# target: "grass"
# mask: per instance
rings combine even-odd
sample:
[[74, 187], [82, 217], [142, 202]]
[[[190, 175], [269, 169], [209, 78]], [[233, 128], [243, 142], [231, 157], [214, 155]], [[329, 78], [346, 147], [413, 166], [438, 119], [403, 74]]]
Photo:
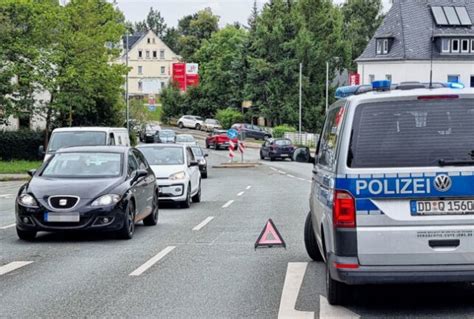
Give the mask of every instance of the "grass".
[[18, 160], [14, 160], [12, 161], [0, 161], [0, 174], [26, 174], [28, 170], [35, 169], [39, 168], [43, 162], [39, 161], [32, 161]]

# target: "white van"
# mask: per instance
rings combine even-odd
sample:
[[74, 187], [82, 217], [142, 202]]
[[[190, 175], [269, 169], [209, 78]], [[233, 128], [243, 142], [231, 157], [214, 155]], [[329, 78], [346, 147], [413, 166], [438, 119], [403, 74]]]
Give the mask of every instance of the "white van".
[[113, 145], [117, 145], [130, 146], [130, 141], [127, 129], [123, 128], [95, 127], [70, 127], [66, 128], [60, 128], [53, 130], [52, 134], [50, 138], [47, 150], [40, 146], [40, 154], [45, 155], [44, 160], [46, 160], [60, 148], [79, 146]]

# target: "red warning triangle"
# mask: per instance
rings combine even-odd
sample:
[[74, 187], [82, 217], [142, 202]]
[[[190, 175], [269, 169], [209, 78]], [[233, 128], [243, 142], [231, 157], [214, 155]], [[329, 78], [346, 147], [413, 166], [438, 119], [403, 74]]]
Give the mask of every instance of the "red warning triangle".
[[257, 240], [255, 244], [255, 249], [258, 247], [266, 247], [281, 246], [285, 248], [286, 248], [286, 245], [282, 237], [275, 226], [272, 220], [273, 219], [269, 219], [266, 224]]

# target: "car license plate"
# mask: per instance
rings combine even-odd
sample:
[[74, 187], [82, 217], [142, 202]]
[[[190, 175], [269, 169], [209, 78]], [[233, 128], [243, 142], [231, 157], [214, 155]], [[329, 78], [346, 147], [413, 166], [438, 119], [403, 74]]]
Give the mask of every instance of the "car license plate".
[[474, 200], [435, 200], [433, 201], [411, 201], [410, 204], [411, 215], [415, 216], [444, 215], [465, 215], [474, 214]]
[[46, 212], [44, 216], [45, 221], [48, 222], [79, 222], [80, 220], [80, 214], [78, 213], [58, 213]]
[[290, 155], [288, 154], [281, 154], [282, 157], [288, 157]]

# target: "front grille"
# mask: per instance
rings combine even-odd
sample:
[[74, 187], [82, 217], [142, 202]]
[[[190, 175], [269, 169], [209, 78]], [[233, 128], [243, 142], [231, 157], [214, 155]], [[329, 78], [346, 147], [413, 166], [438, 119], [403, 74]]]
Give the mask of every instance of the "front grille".
[[52, 208], [59, 209], [70, 209], [74, 207], [75, 207], [79, 200], [79, 197], [71, 196], [52, 196], [50, 197], [49, 198], [49, 203]]

